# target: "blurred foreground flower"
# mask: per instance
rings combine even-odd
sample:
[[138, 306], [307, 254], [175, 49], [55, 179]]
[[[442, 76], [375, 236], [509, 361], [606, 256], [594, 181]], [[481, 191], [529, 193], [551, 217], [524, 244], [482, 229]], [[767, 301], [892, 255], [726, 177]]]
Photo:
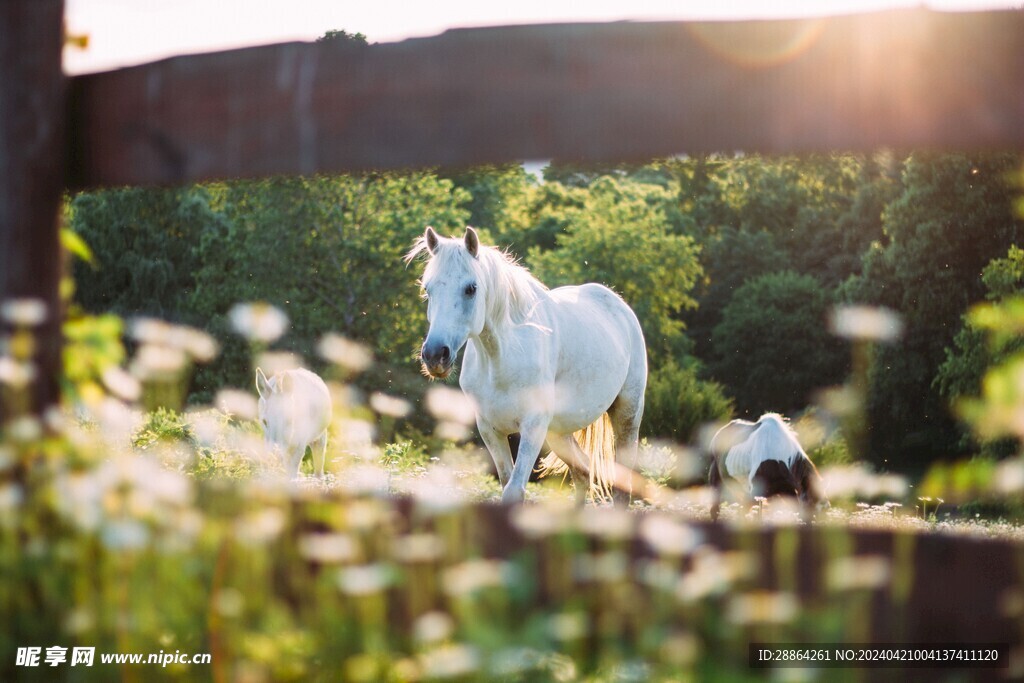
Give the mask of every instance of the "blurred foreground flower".
[[371, 366], [373, 362], [372, 352], [366, 346], [335, 333], [329, 333], [322, 337], [318, 346], [318, 351], [323, 358], [338, 366], [345, 368], [354, 373], [362, 372]]
[[208, 334], [195, 328], [183, 325], [171, 324], [158, 319], [150, 318], [136, 318], [131, 325], [131, 335], [137, 341], [143, 344], [155, 345], [181, 350], [197, 361], [203, 363], [213, 360], [219, 352], [219, 346], [214, 338]]
[[374, 392], [370, 398], [370, 407], [380, 415], [398, 418], [404, 418], [411, 412], [412, 408], [411, 404], [407, 401], [403, 399], [387, 395], [380, 392]]
[[904, 324], [896, 312], [884, 307], [854, 306], [839, 306], [833, 310], [830, 320], [830, 328], [832, 333], [840, 337], [855, 340], [886, 342], [893, 342], [901, 336]]
[[21, 327], [34, 327], [43, 323], [46, 318], [46, 305], [42, 300], [25, 298], [23, 299], [10, 299], [0, 304], [0, 318], [14, 326]]
[[450, 422], [463, 425], [471, 425], [475, 422], [476, 406], [473, 399], [460, 390], [447, 387], [441, 386], [431, 388], [426, 395], [426, 408], [434, 417], [443, 422]]
[[228, 316], [234, 330], [251, 341], [269, 344], [280, 338], [288, 328], [289, 322], [288, 317], [279, 309], [272, 305], [265, 302], [237, 304], [230, 309]]
[[758, 590], [743, 594], [733, 596], [729, 601], [726, 613], [728, 620], [736, 624], [769, 623], [783, 624], [793, 620], [799, 614], [799, 602], [796, 596], [791, 593]]

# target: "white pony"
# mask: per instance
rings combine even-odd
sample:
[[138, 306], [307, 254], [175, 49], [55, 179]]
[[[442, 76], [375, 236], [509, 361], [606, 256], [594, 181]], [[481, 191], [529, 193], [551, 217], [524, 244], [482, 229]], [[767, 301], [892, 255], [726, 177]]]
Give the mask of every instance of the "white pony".
[[[468, 226], [463, 239], [439, 237], [429, 226], [406, 257], [407, 263], [423, 252], [430, 254], [422, 279], [427, 305], [428, 332], [420, 353], [423, 369], [432, 378], [445, 378], [452, 372], [460, 349], [466, 347], [460, 379], [461, 389], [475, 401], [478, 431], [493, 459], [503, 491], [502, 502], [523, 501], [525, 486], [545, 444], [571, 471], [578, 504], [583, 504], [588, 489], [606, 490], [617, 480], [616, 461], [634, 467], [647, 377], [646, 348], [636, 315], [618, 295], [598, 283], [549, 289], [506, 254], [493, 247], [480, 245], [477, 232]], [[520, 442], [514, 465], [507, 436], [519, 432]], [[585, 454], [577, 437], [591, 452]]]
[[746, 495], [764, 497], [787, 495], [798, 499], [802, 503], [813, 503], [820, 507], [827, 505], [821, 477], [801, 446], [794, 432], [782, 416], [775, 413], [766, 413], [755, 423], [743, 420], [733, 420], [720, 429], [711, 440], [709, 447], [712, 457], [709, 479], [710, 485], [715, 488], [715, 499], [711, 509], [712, 521], [718, 517], [722, 485], [726, 478], [738, 483]]
[[259, 396], [258, 413], [267, 445], [281, 450], [286, 473], [297, 478], [307, 444], [311, 446], [314, 470], [318, 476], [323, 477], [329, 426], [332, 413], [332, 402], [328, 387], [319, 376], [305, 369], [296, 369], [279, 372], [268, 379], [260, 368], [256, 368], [256, 384]]

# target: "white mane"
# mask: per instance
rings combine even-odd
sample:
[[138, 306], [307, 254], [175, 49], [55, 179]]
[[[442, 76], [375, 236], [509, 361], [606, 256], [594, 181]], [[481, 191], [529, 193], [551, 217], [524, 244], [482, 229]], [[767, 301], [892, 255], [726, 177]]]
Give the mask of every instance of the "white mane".
[[458, 238], [441, 238], [433, 253], [428, 249], [425, 238], [420, 237], [405, 258], [408, 263], [424, 252], [430, 254], [420, 284], [425, 286], [440, 273], [448, 273], [459, 270], [475, 272], [478, 286], [484, 293], [487, 310], [486, 315], [488, 326], [496, 332], [510, 325], [521, 324], [527, 320], [531, 311], [547, 287], [514, 259], [511, 255], [492, 246], [479, 245], [477, 258], [473, 258], [465, 248], [462, 240]]

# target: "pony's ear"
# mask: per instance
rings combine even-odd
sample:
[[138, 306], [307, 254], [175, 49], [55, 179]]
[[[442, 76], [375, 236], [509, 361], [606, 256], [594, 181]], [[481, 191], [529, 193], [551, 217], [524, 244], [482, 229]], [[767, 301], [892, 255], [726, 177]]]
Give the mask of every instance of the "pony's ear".
[[293, 379], [291, 375], [287, 373], [282, 373], [280, 377], [279, 388], [282, 393], [290, 393], [293, 388]]
[[431, 226], [427, 226], [424, 234], [424, 238], [427, 249], [431, 254], [435, 253], [439, 243], [439, 238], [437, 233]]
[[471, 256], [475, 258], [477, 257], [479, 249], [479, 236], [475, 229], [467, 225], [464, 241], [466, 247]]
[[272, 390], [266, 377], [261, 368], [257, 367], [256, 370], [256, 385], [259, 396], [264, 396], [270, 394]]

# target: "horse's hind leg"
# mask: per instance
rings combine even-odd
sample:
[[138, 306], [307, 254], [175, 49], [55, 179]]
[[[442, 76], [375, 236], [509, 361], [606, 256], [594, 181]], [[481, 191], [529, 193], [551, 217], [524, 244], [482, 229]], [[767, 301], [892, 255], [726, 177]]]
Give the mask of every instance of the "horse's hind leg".
[[328, 433], [326, 430], [311, 446], [311, 453], [314, 473], [320, 477], [324, 477], [324, 469], [328, 439]]
[[[615, 400], [608, 411], [615, 437], [615, 459], [617, 464], [635, 471], [637, 467], [639, 435], [639, 429], [644, 407], [644, 390], [645, 382], [633, 383], [626, 382], [630, 389], [624, 389]], [[628, 506], [633, 496], [633, 490], [625, 491], [617, 488], [612, 495], [616, 505], [623, 504]]]
[[590, 488], [590, 471], [586, 464], [588, 460], [587, 454], [583, 452], [573, 435], [555, 435], [549, 433], [547, 443], [549, 448], [561, 459], [567, 464], [571, 474], [575, 492], [575, 502], [578, 507], [582, 507], [585, 503], [587, 494]]

